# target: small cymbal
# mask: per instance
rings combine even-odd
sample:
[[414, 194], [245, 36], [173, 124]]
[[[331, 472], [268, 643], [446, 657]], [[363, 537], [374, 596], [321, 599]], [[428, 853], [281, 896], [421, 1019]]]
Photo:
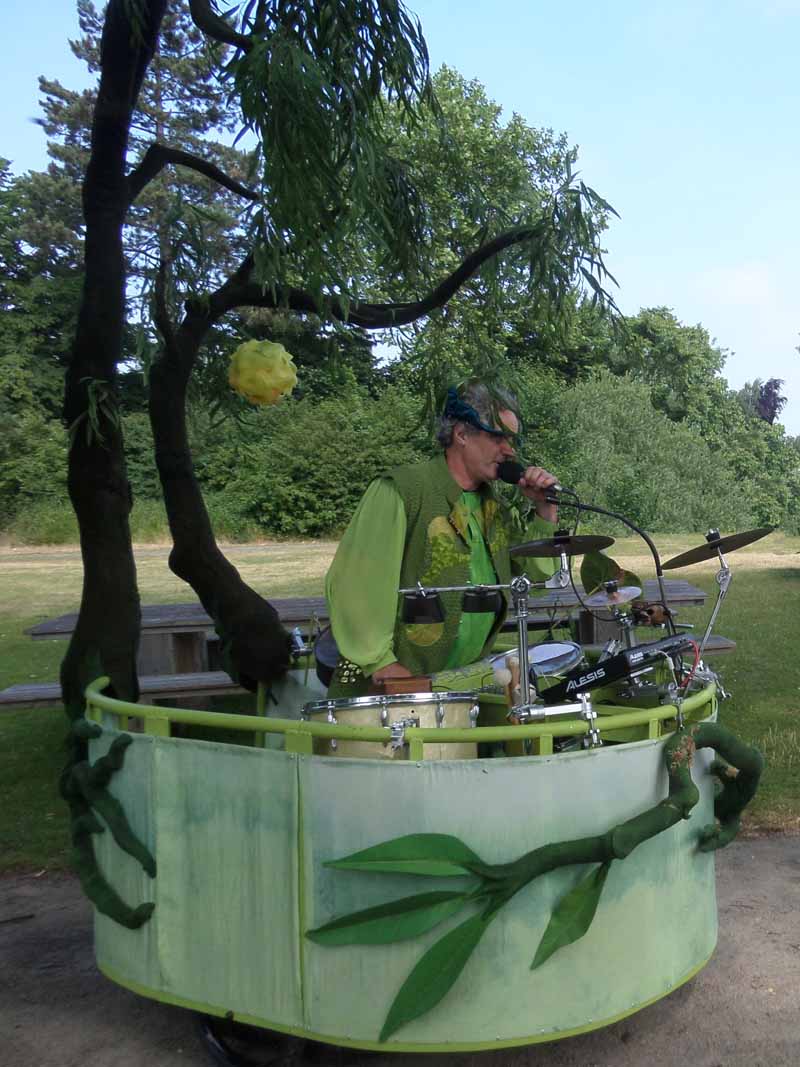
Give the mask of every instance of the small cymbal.
[[641, 588], [634, 586], [623, 586], [614, 591], [610, 592], [602, 590], [584, 598], [583, 603], [589, 607], [608, 608], [629, 602], [634, 600], [641, 595]]
[[558, 557], [563, 553], [569, 556], [581, 555], [594, 550], [600, 550], [609, 546], [614, 543], [614, 539], [606, 536], [576, 536], [564, 535], [551, 538], [531, 541], [512, 546], [509, 551], [512, 556], [541, 558], [548, 557]]
[[689, 550], [672, 558], [662, 565], [663, 569], [673, 569], [716, 557], [718, 550], [724, 553], [736, 550], [760, 539], [772, 532], [775, 527], [764, 527], [720, 538], [715, 538], [695, 548]]

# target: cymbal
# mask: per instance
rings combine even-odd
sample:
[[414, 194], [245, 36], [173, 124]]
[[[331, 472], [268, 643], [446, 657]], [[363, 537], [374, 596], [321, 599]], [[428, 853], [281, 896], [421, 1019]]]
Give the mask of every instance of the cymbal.
[[764, 527], [720, 538], [716, 538], [670, 559], [662, 565], [663, 569], [673, 569], [716, 557], [718, 550], [724, 553], [736, 550], [762, 538], [773, 531], [775, 527]]
[[531, 541], [512, 546], [509, 551], [512, 556], [541, 558], [546, 557], [558, 557], [563, 553], [569, 556], [581, 555], [590, 551], [603, 549], [614, 543], [614, 539], [606, 536], [576, 536], [564, 535], [551, 538]]
[[607, 608], [630, 602], [634, 600], [641, 595], [641, 588], [634, 586], [622, 586], [615, 591], [610, 593], [604, 590], [599, 591], [589, 596], [584, 598], [583, 603], [590, 607]]

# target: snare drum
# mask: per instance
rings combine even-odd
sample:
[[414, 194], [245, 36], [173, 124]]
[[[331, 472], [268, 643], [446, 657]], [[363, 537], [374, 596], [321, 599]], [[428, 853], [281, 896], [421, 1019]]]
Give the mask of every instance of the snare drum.
[[[404, 721], [409, 725], [431, 728], [470, 728], [476, 725], [478, 706], [475, 692], [443, 692], [361, 697], [348, 699], [323, 700], [305, 704], [302, 717], [306, 721], [326, 722], [348, 726], [390, 726]], [[313, 741], [314, 752], [319, 755], [379, 759], [408, 759], [408, 743], [395, 747], [389, 742], [360, 741], [315, 737]], [[477, 757], [477, 743], [425, 743], [424, 759], [472, 759]]]
[[577, 666], [583, 656], [583, 651], [580, 645], [572, 642], [544, 642], [532, 647], [529, 651], [529, 659], [532, 674], [537, 677], [550, 677], [559, 675]]

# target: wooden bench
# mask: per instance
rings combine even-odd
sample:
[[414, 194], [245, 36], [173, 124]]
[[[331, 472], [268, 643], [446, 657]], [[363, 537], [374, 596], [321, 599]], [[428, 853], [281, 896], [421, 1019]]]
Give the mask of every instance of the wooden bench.
[[[196, 673], [145, 676], [139, 678], [141, 696], [153, 699], [173, 699], [202, 698], [230, 694], [238, 694], [247, 692], [222, 671], [208, 671]], [[0, 707], [51, 706], [61, 706], [60, 683], [50, 683], [22, 684], [11, 686], [0, 692]], [[706, 645], [705, 654], [712, 655], [731, 652], [736, 649], [736, 641], [713, 634]], [[584, 645], [587, 651], [600, 652], [602, 645]]]
[[[207, 672], [145, 676], [139, 678], [141, 696], [153, 699], [167, 699], [204, 698], [215, 696], [248, 692], [234, 682], [226, 672], [220, 671]], [[0, 692], [0, 707], [57, 706], [62, 705], [60, 684], [55, 682], [13, 685]]]

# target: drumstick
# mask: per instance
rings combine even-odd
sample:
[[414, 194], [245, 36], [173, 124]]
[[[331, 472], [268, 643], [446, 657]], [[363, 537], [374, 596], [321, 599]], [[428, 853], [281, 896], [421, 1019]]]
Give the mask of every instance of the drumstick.
[[507, 656], [506, 662], [511, 674], [511, 678], [509, 686], [508, 699], [509, 707], [513, 707], [518, 701], [520, 693], [520, 669], [518, 656], [516, 654]]

